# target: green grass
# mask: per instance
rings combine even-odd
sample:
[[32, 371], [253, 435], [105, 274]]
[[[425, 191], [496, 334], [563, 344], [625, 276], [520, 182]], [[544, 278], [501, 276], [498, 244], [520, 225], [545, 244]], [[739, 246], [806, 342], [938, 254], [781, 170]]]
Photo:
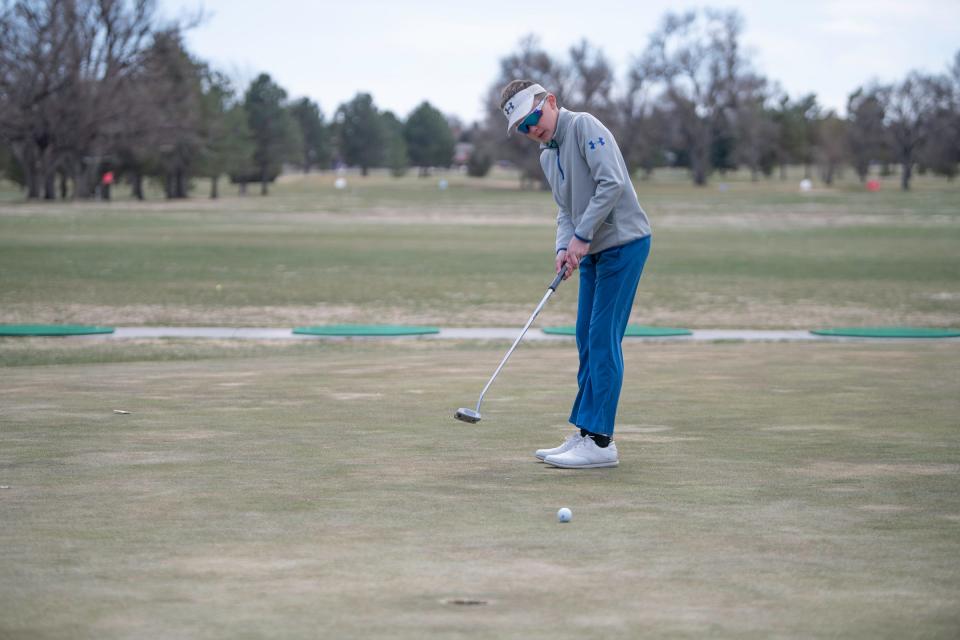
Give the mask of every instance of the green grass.
[[[506, 348], [501, 342], [136, 340], [22, 338], [0, 341], [0, 539], [0, 638], [299, 637], [598, 638], [955, 637], [960, 626], [960, 385], [957, 341], [907, 344], [683, 344], [627, 342], [627, 371], [616, 435], [623, 466], [584, 474], [549, 469], [533, 461], [532, 450], [560, 442], [575, 387], [576, 355], [572, 344], [525, 343], [491, 389], [476, 427], [452, 420], [455, 408], [471, 405]], [[332, 189], [333, 175], [285, 177], [270, 195], [137, 204], [120, 192], [113, 203], [25, 203], [0, 184], [0, 322], [276, 326], [350, 322], [520, 327], [551, 278], [554, 205], [548, 193], [516, 190], [512, 175], [482, 180], [453, 176], [445, 193], [431, 180], [350, 177], [347, 191]], [[674, 171], [636, 184], [655, 229], [653, 248], [632, 321], [673, 326], [781, 328], [883, 324], [960, 325], [960, 188], [943, 181], [920, 177], [913, 193], [899, 193], [893, 177], [879, 194], [866, 194], [851, 180], [800, 195], [794, 180], [753, 183], [735, 174], [696, 190]], [[572, 324], [577, 290], [572, 282], [561, 287], [537, 324]], [[553, 519], [559, 506], [573, 508], [574, 522], [562, 526]], [[475, 607], [446, 604], [457, 597], [489, 602]]]
[[251, 358], [281, 355], [310, 353], [315, 350], [328, 351], [339, 348], [349, 350], [354, 347], [347, 343], [308, 341], [289, 342], [223, 339], [176, 339], [172, 338], [123, 340], [91, 338], [70, 339], [42, 337], [26, 338], [0, 338], [0, 367], [16, 367], [46, 365], [65, 365], [134, 362], [160, 362], [234, 358]]
[[[576, 358], [573, 346], [527, 344], [515, 355], [483, 405], [484, 422], [472, 427], [452, 420], [453, 409], [471, 404], [502, 352], [502, 347], [416, 340], [400, 343], [298, 343], [271, 354], [206, 351], [193, 360], [159, 362], [152, 345], [135, 345], [146, 362], [113, 362], [89, 344], [74, 365], [7, 367], [0, 393], [0, 554], [0, 636], [7, 638], [198, 637], [587, 638], [954, 637], [960, 625], [960, 471], [958, 347], [955, 343], [895, 345], [627, 344], [627, 371], [617, 436], [621, 468], [578, 473], [550, 469], [532, 460], [533, 449], [560, 441], [574, 385]], [[562, 526], [553, 519], [560, 505], [573, 508], [573, 522]], [[486, 600], [485, 607], [444, 604], [454, 598]]]
[[[512, 326], [525, 316], [551, 277], [554, 205], [548, 192], [517, 191], [508, 175], [482, 180], [449, 175], [450, 189], [438, 192], [435, 178], [350, 177], [350, 187], [343, 192], [332, 189], [332, 175], [288, 176], [268, 198], [232, 196], [213, 202], [199, 197], [185, 202], [0, 204], [0, 322], [79, 322], [103, 324], [213, 324], [234, 326], [398, 322], [452, 326]], [[878, 194], [864, 193], [851, 183], [800, 195], [792, 182], [768, 181], [755, 184], [731, 176], [730, 190], [696, 189], [668, 175], [636, 185], [655, 227], [653, 249], [633, 318], [644, 323], [697, 327], [810, 328], [832, 325], [885, 324], [955, 326], [960, 312], [960, 189], [944, 181], [921, 179], [911, 194], [888, 189]], [[546, 323], [570, 323], [573, 318], [573, 304], [547, 310]]]

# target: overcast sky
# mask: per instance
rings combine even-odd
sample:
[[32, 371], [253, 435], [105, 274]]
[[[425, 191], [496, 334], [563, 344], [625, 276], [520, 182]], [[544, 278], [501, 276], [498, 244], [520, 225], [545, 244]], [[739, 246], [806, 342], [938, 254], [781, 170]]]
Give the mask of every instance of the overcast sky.
[[163, 14], [171, 18], [202, 7], [207, 18], [186, 36], [190, 50], [238, 80], [247, 82], [260, 72], [267, 72], [294, 97], [307, 96], [319, 103], [327, 117], [359, 91], [370, 92], [379, 108], [392, 110], [402, 118], [423, 100], [468, 122], [481, 118], [483, 93], [497, 75], [499, 58], [517, 50], [522, 35], [536, 33], [547, 52], [564, 59], [569, 47], [585, 38], [603, 51], [621, 78], [632, 58], [642, 52], [665, 12], [707, 6], [738, 9], [746, 21], [742, 41], [754, 66], [795, 97], [814, 91], [823, 105], [842, 112], [849, 92], [871, 79], [893, 82], [912, 69], [943, 72], [960, 48], [960, 0], [807, 0], [803, 3], [754, 0], [701, 3], [661, 0], [550, 0], [464, 3], [417, 0], [349, 0], [336, 2], [283, 0], [160, 0]]

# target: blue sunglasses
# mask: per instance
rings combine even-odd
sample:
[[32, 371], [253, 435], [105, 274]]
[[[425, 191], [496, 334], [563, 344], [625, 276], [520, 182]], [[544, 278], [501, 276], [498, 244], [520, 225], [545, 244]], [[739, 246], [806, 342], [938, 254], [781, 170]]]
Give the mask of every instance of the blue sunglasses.
[[543, 106], [548, 96], [545, 96], [533, 111], [520, 122], [517, 127], [517, 131], [525, 135], [529, 132], [529, 128], [536, 125], [541, 119], [543, 111]]

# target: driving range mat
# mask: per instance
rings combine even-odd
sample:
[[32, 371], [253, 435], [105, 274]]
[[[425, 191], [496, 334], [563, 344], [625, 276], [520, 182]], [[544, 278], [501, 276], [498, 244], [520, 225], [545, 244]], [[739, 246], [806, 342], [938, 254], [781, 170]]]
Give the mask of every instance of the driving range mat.
[[110, 327], [75, 325], [53, 325], [31, 324], [2, 324], [0, 328], [0, 336], [18, 336], [22, 337], [88, 335], [114, 333], [114, 328]]

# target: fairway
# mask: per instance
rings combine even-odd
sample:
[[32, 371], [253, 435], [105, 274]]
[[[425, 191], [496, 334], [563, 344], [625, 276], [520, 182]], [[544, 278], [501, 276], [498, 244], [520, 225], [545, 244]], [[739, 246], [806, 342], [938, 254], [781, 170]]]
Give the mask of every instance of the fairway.
[[[453, 421], [454, 408], [471, 402], [503, 352], [501, 343], [398, 342], [219, 345], [169, 342], [116, 344], [51, 348], [51, 356], [76, 364], [7, 366], [0, 394], [0, 636], [5, 638], [228, 637], [558, 638], [715, 637], [956, 637], [960, 596], [960, 386], [957, 344], [627, 344], [627, 374], [617, 436], [622, 462], [618, 469], [571, 473], [538, 464], [531, 452], [560, 440], [575, 384], [576, 355], [572, 345], [525, 344], [492, 388], [479, 426]], [[563, 505], [574, 510], [571, 524], [557, 524], [554, 513]], [[449, 604], [458, 598], [487, 604]]]
[[[515, 326], [526, 317], [552, 278], [556, 208], [548, 191], [517, 191], [515, 177], [505, 175], [481, 180], [448, 173], [449, 189], [439, 192], [435, 179], [352, 176], [345, 192], [332, 188], [333, 175], [285, 176], [269, 198], [228, 196], [218, 201], [78, 203], [0, 205], [0, 323], [68, 323], [116, 326], [149, 325], [257, 327], [332, 324], [401, 324], [466, 327]], [[797, 194], [795, 180], [753, 183], [730, 174], [727, 190], [690, 187], [681, 176], [665, 171], [635, 185], [654, 228], [651, 254], [636, 300], [634, 323], [692, 328], [808, 329], [829, 326], [956, 326], [960, 311], [960, 188], [940, 180], [918, 180], [915, 193], [865, 193], [855, 180], [808, 194]], [[575, 287], [565, 287], [540, 319], [544, 326], [572, 324], [575, 318]]]
[[[282, 637], [287, 638], [703, 638], [955, 638], [960, 627], [960, 342], [756, 343], [625, 342], [626, 376], [615, 434], [621, 466], [573, 473], [537, 463], [533, 451], [560, 443], [577, 383], [574, 341], [523, 343], [484, 398], [482, 423], [469, 426], [452, 418], [457, 407], [472, 407], [508, 342], [420, 339], [274, 341], [92, 338], [0, 338], [0, 638]], [[216, 201], [24, 204], [0, 200], [0, 322], [143, 326], [292, 327], [342, 324], [517, 328], [527, 318], [553, 276], [554, 205], [548, 192], [516, 190], [515, 176], [499, 173], [482, 181], [448, 173], [445, 192], [431, 179], [350, 176], [347, 190], [332, 189], [333, 175], [283, 176], [269, 198], [228, 196]], [[654, 226], [653, 249], [630, 320], [635, 324], [696, 329], [793, 329], [903, 325], [951, 329], [960, 325], [960, 190], [947, 182], [917, 177], [915, 193], [865, 193], [855, 181], [801, 195], [793, 182], [751, 182], [731, 173], [724, 188], [692, 189], [679, 174], [660, 172], [636, 188]], [[538, 328], [575, 323], [577, 278], [560, 287], [536, 322]], [[573, 509], [570, 524], [555, 521], [560, 507]]]

